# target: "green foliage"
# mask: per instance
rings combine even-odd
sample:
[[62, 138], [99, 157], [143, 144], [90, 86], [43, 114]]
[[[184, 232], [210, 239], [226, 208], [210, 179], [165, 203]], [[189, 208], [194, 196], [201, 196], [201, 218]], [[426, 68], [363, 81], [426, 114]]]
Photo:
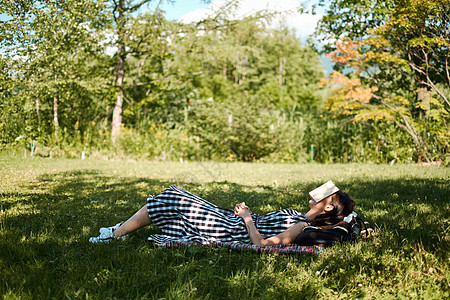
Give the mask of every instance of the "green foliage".
[[9, 71], [10, 67], [7, 61], [1, 58], [0, 59], [0, 120], [2, 120], [0, 123], [0, 144], [2, 148], [8, 144], [12, 144], [20, 140], [23, 133], [26, 129], [26, 118], [22, 118], [26, 116], [23, 98], [14, 95], [19, 92], [20, 87], [14, 88], [14, 82]]
[[178, 66], [183, 68], [187, 66], [193, 66], [194, 70], [208, 70], [213, 76], [194, 81], [193, 85], [197, 88], [201, 98], [213, 97], [215, 101], [221, 101], [234, 102], [248, 94], [257, 96], [264, 103], [269, 103], [278, 108], [290, 108], [294, 105], [304, 110], [308, 110], [319, 106], [321, 98], [317, 96], [317, 84], [324, 73], [317, 54], [308, 47], [302, 46], [298, 38], [294, 33], [284, 28], [275, 30], [269, 28], [258, 20], [245, 19], [235, 24], [229, 24], [227, 30], [213, 31], [206, 35], [184, 37], [180, 42], [180, 52], [186, 50], [186, 44], [199, 44], [198, 52], [194, 52], [187, 55], [177, 55], [176, 58], [182, 60], [173, 62], [172, 67]]
[[[219, 163], [177, 163], [163, 162], [29, 159], [1, 157], [0, 218], [0, 270], [0, 295], [5, 298], [114, 298], [128, 299], [149, 298], [233, 298], [245, 299], [322, 298], [331, 299], [354, 298], [376, 299], [385, 298], [411, 298], [444, 299], [449, 297], [449, 271], [448, 252], [450, 240], [448, 228], [449, 213], [448, 180], [450, 175], [448, 168], [354, 164], [326, 165]], [[358, 214], [376, 226], [375, 235], [352, 244], [333, 247], [316, 256], [260, 254], [205, 247], [166, 249], [153, 248], [146, 240], [147, 235], [159, 232], [154, 226], [136, 232], [126, 241], [116, 241], [106, 245], [90, 245], [87, 238], [97, 234], [100, 227], [114, 224], [127, 218], [144, 205], [146, 196], [162, 191], [171, 184], [176, 184], [222, 207], [231, 208], [238, 202], [245, 201], [254, 212], [262, 214], [288, 207], [302, 211], [307, 209], [308, 191], [331, 178], [356, 201]]]
[[[347, 37], [347, 47], [328, 45], [325, 50], [337, 49], [333, 57], [337, 69], [355, 72], [330, 78], [331, 88], [328, 92], [317, 85], [324, 74], [318, 55], [310, 46], [303, 46], [295, 33], [283, 26], [273, 29], [270, 14], [261, 13], [241, 19], [229, 18], [236, 4], [228, 1], [219, 13], [196, 24], [183, 24], [166, 20], [162, 11], [142, 12], [138, 9], [149, 1], [19, 1], [0, 0], [0, 12], [12, 17], [0, 22], [0, 44], [3, 49], [0, 60], [0, 150], [6, 152], [29, 152], [32, 141], [37, 141], [39, 155], [57, 157], [79, 157], [82, 150], [92, 156], [179, 160], [222, 160], [299, 162], [308, 160], [311, 143], [316, 146], [315, 160], [320, 162], [367, 161], [375, 162], [428, 160], [449, 162], [449, 82], [445, 67], [448, 63], [448, 34], [442, 28], [448, 27], [448, 8], [445, 0], [395, 1], [365, 1], [341, 0], [332, 1], [319, 27], [318, 34], [327, 41]], [[117, 135], [117, 143], [107, 142], [112, 123], [122, 123], [123, 135]], [[329, 96], [324, 110], [325, 96]], [[112, 112], [120, 107], [120, 114]]]
[[[369, 1], [347, 0], [336, 0], [330, 1], [320, 0], [319, 5], [327, 7], [324, 16], [319, 22], [315, 36], [318, 41], [336, 41], [344, 37], [357, 41], [368, 36], [373, 29], [385, 24], [393, 10], [395, 6], [395, 0], [379, 0]], [[334, 43], [325, 43], [325, 45], [319, 44], [316, 45], [324, 47], [324, 52], [331, 52], [336, 50]], [[336, 68], [343, 68], [338, 62]]]
[[[151, 139], [152, 124], [160, 124], [159, 128], [168, 128], [175, 131], [186, 128], [188, 136], [185, 140], [195, 140], [196, 148], [194, 153], [190, 152], [191, 147], [182, 146], [183, 140], [177, 146], [167, 140], [169, 147], [175, 146], [178, 157], [199, 159], [238, 160], [249, 161], [263, 159], [302, 160], [304, 155], [301, 151], [301, 136], [304, 128], [296, 129], [296, 124], [287, 119], [283, 110], [290, 109], [307, 111], [320, 108], [321, 97], [317, 83], [323, 74], [316, 54], [309, 47], [303, 47], [293, 33], [285, 29], [275, 30], [267, 28], [258, 20], [250, 18], [231, 22], [204, 24], [205, 29], [212, 28], [199, 33], [203, 27], [195, 28], [190, 25], [162, 24], [171, 30], [182, 32], [181, 37], [173, 35], [172, 53], [167, 55], [164, 60], [156, 62], [149, 59], [132, 59], [127, 61], [139, 66], [135, 68], [141, 72], [139, 79], [149, 85], [134, 85], [133, 90], [128, 90], [135, 100], [124, 107], [124, 120], [135, 128], [139, 135], [138, 139]], [[132, 141], [129, 148], [140, 149], [143, 147], [134, 147]], [[219, 30], [213, 26], [221, 26]], [[279, 139], [272, 138], [279, 135]]]
[[[282, 110], [288, 109], [301, 110], [320, 109], [322, 97], [316, 84], [323, 74], [318, 57], [310, 48], [302, 46], [294, 33], [286, 29], [271, 29], [261, 16], [229, 21], [221, 15], [206, 20], [200, 24], [182, 24], [166, 21], [160, 11], [133, 15], [129, 13], [143, 3], [125, 3], [126, 9], [122, 14], [116, 10], [114, 20], [107, 20], [109, 6], [87, 0], [83, 2], [34, 2], [23, 9], [22, 17], [2, 23], [9, 31], [2, 43], [30, 57], [27, 63], [19, 59], [12, 63], [12, 57], [4, 57], [13, 69], [11, 80], [4, 95], [8, 95], [8, 109], [28, 117], [15, 128], [11, 118], [2, 121], [2, 126], [16, 132], [1, 140], [3, 144], [12, 144], [11, 136], [22, 136], [23, 143], [15, 146], [28, 148], [32, 140], [38, 140], [40, 149], [52, 149], [44, 152], [51, 156], [78, 156], [82, 150], [91, 154], [108, 150], [116, 153], [106, 157], [123, 156], [172, 159], [233, 159], [249, 161], [266, 157], [296, 160], [303, 156], [295, 145], [287, 146], [290, 138], [301, 136], [303, 129], [295, 133]], [[114, 145], [105, 141], [114, 102], [118, 95], [112, 76], [115, 61], [119, 56], [124, 59], [124, 100], [122, 113], [124, 125], [120, 142]], [[127, 48], [111, 57], [104, 55], [105, 47], [118, 44]], [[228, 117], [221, 108], [233, 113], [236, 126], [227, 131]], [[105, 37], [115, 30], [121, 33], [119, 41], [106, 42]], [[20, 14], [17, 7], [5, 5], [5, 12], [12, 16]], [[207, 124], [204, 119], [212, 120], [216, 115], [222, 123]], [[212, 98], [217, 107], [207, 105]], [[279, 134], [281, 140], [270, 140]], [[33, 35], [20, 34], [32, 30]], [[67, 33], [74, 37], [67, 41]], [[15, 43], [12, 36], [20, 37]], [[220, 141], [212, 144], [207, 140]], [[288, 154], [282, 150], [286, 145]]]
[[[0, 44], [10, 51], [1, 54], [9, 63], [9, 72], [11, 80], [5, 100], [11, 110], [18, 110], [22, 104], [26, 120], [18, 123], [20, 133], [27, 142], [35, 138], [50, 146], [61, 143], [61, 135], [73, 133], [79, 128], [83, 131], [101, 110], [105, 109], [103, 101], [92, 101], [102, 96], [108, 79], [103, 67], [108, 63], [100, 53], [101, 49], [98, 44], [103, 37], [98, 30], [105, 19], [102, 9], [102, 2], [87, 1], [53, 1], [49, 2], [33, 1], [25, 5], [2, 5], [2, 12], [13, 18], [2, 22], [1, 26], [5, 29]], [[4, 119], [5, 123], [13, 121], [13, 114]]]
[[[383, 120], [408, 134], [412, 143], [407, 148], [412, 148], [418, 160], [435, 161], [447, 161], [449, 156], [449, 115], [450, 103], [446, 94], [450, 83], [448, 75], [449, 41], [442, 27], [447, 27], [449, 10], [447, 1], [421, 1], [382, 1], [385, 5], [378, 8], [370, 8], [373, 3], [365, 2], [359, 5], [354, 5], [353, 1], [334, 1], [332, 7], [338, 7], [341, 12], [349, 10], [350, 18], [360, 17], [368, 21], [371, 25], [363, 28], [348, 22], [348, 20], [338, 21], [334, 12], [324, 19], [321, 27], [330, 29], [329, 37], [341, 37], [335, 46], [336, 50], [328, 55], [337, 63], [337, 69], [352, 68], [354, 73], [346, 74], [335, 72], [329, 77], [328, 84], [335, 91], [328, 99], [328, 110], [339, 118], [345, 118], [350, 121], [359, 122], [369, 122], [369, 125], [379, 124], [371, 122]], [[351, 38], [341, 38], [346, 31]], [[378, 129], [391, 130], [383, 125]], [[379, 13], [384, 10], [384, 15]]]
[[209, 158], [221, 158], [237, 159], [243, 161], [249, 161], [258, 160], [277, 150], [280, 144], [279, 136], [280, 130], [277, 123], [277, 117], [268, 109], [262, 103], [258, 103], [253, 97], [249, 99], [241, 99], [240, 106], [226, 103], [217, 103], [213, 101], [195, 104], [193, 110], [194, 116], [190, 120], [193, 125], [191, 131], [194, 135], [199, 136], [201, 142], [204, 147], [210, 148], [211, 153]]
[[151, 127], [144, 132], [139, 133], [134, 130], [124, 128], [121, 132], [115, 153], [119, 154], [123, 151], [125, 155], [135, 158], [144, 159], [167, 160], [173, 161], [180, 160], [194, 160], [199, 158], [199, 153], [196, 153], [198, 146], [196, 139], [190, 137], [185, 129], [179, 128], [174, 128], [168, 129], [164, 126], [159, 126], [153, 123]]

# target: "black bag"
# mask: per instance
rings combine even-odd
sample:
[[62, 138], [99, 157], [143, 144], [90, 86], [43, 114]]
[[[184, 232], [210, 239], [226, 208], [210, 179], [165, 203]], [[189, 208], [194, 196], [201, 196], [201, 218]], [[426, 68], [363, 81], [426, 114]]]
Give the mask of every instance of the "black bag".
[[338, 243], [356, 240], [356, 238], [362, 233], [362, 226], [364, 226], [364, 231], [368, 236], [368, 231], [367, 222], [363, 222], [363, 220], [354, 213], [352, 213], [339, 223], [332, 225], [318, 227], [312, 226], [306, 226], [293, 242], [299, 245], [306, 246], [318, 245], [325, 246], [331, 246]]

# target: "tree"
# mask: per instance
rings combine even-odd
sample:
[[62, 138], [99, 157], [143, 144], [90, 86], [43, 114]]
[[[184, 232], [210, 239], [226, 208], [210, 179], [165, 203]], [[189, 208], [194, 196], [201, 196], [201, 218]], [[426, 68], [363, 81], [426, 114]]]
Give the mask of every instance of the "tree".
[[[373, 0], [369, 1], [351, 0], [334, 0], [330, 1], [324, 0], [319, 0], [319, 6], [327, 7], [324, 15], [318, 24], [315, 34], [317, 41], [316, 45], [323, 48], [323, 52], [331, 52], [337, 49], [333, 42], [345, 38], [355, 41], [360, 41], [369, 35], [370, 31], [385, 24], [388, 19], [390, 14], [394, 8], [396, 0]], [[339, 69], [339, 63], [335, 66]]]
[[449, 108], [448, 96], [449, 92], [448, 61], [450, 57], [449, 21], [448, 17], [450, 8], [447, 1], [421, 1], [394, 1], [392, 11], [381, 25], [367, 32], [365, 36], [360, 36], [360, 41], [348, 39], [342, 40], [336, 44], [336, 50], [330, 54], [334, 61], [344, 67], [353, 68], [354, 72], [346, 76], [339, 72], [333, 73], [326, 83], [338, 87], [334, 95], [329, 98], [328, 107], [334, 114], [352, 116], [356, 120], [390, 120], [407, 132], [413, 138], [418, 154], [418, 159], [442, 159], [448, 156], [448, 149], [450, 145], [448, 124]]
[[372, 44], [379, 45], [384, 44], [385, 50], [388, 46], [392, 52], [398, 53], [398, 57], [405, 60], [414, 72], [417, 82], [421, 86], [433, 91], [441, 98], [446, 105], [450, 108], [450, 101], [443, 91], [439, 87], [439, 85], [450, 87], [450, 81], [449, 65], [450, 57], [450, 4], [448, 0], [422, 0], [418, 1], [404, 0], [398, 2], [394, 13], [386, 24], [377, 28], [374, 32], [375, 36], [372, 40], [368, 40], [368, 44]]
[[285, 28], [275, 29], [270, 28], [264, 20], [257, 17], [249, 17], [241, 20], [221, 21], [214, 26], [220, 26], [218, 30], [210, 30], [206, 28], [200, 28], [200, 32], [192, 30], [190, 34], [184, 35], [182, 39], [178, 39], [174, 48], [174, 58], [169, 67], [176, 73], [186, 74], [203, 72], [209, 76], [196, 76], [192, 83], [194, 87], [198, 89], [199, 96], [206, 98], [213, 97], [215, 101], [229, 101], [246, 92], [259, 97], [261, 102], [267, 102], [275, 107], [291, 109], [295, 105], [306, 110], [318, 104], [320, 97], [314, 92], [318, 90], [316, 84], [324, 74], [317, 55], [311, 48], [302, 45], [295, 33]]
[[[16, 5], [11, 5], [11, 1], [2, 1], [4, 12], [13, 18], [1, 24], [4, 34], [0, 43], [10, 50], [4, 55], [10, 62], [13, 67], [12, 73], [16, 84], [10, 97], [21, 98], [27, 108], [35, 106], [38, 127], [30, 138], [35, 138], [42, 127], [46, 129], [45, 123], [50, 119], [45, 116], [50, 112], [47, 108], [51, 108], [52, 129], [55, 142], [59, 145], [60, 141], [60, 126], [71, 128], [75, 122], [71, 121], [78, 115], [72, 111], [83, 98], [83, 91], [91, 91], [97, 88], [95, 84], [103, 81], [93, 79], [99, 74], [91, 72], [94, 59], [99, 53], [98, 44], [101, 37], [96, 30], [103, 24], [104, 18], [102, 2], [84, 1], [55, 1], [26, 1], [20, 2]], [[68, 120], [62, 123], [61, 118]], [[61, 112], [61, 106], [66, 109]]]
[[220, 30], [206, 30], [200, 34], [186, 35], [176, 43], [174, 59], [170, 66], [175, 72], [184, 73], [203, 72], [204, 76], [195, 76], [189, 83], [193, 92], [186, 95], [189, 123], [190, 133], [199, 137], [200, 142], [204, 148], [211, 149], [212, 157], [233, 157], [239, 160], [249, 161], [261, 159], [282, 148], [288, 142], [284, 139], [288, 130], [295, 131], [294, 127], [287, 129], [283, 111], [308, 111], [319, 106], [321, 99], [317, 93], [318, 89], [317, 84], [323, 73], [318, 56], [312, 49], [303, 46], [294, 33], [286, 29], [272, 29], [256, 17], [228, 22], [220, 23]]
[[[115, 75], [116, 73], [117, 98], [115, 102], [113, 113], [111, 134], [113, 143], [119, 134], [122, 123], [122, 115], [124, 96], [125, 67], [127, 56], [130, 52], [127, 48], [132, 42], [131, 38], [132, 34], [128, 27], [132, 18], [132, 14], [139, 10], [143, 5], [152, 1], [150, 0], [141, 0], [137, 1], [131, 0], [112, 0], [112, 11], [115, 28], [115, 33], [117, 36], [117, 53], [115, 54], [117, 61]], [[135, 47], [130, 51], [138, 51]]]
[[[273, 136], [297, 136], [292, 134], [284, 134], [288, 129], [292, 131], [290, 117], [319, 106], [322, 97], [316, 84], [323, 74], [318, 57], [313, 50], [302, 45], [294, 33], [284, 28], [273, 30], [265, 23], [271, 17], [263, 14], [242, 19], [231, 19], [221, 12], [196, 24], [181, 24], [166, 21], [161, 11], [141, 13], [144, 5], [150, 1], [53, 0], [19, 1], [0, 0], [1, 8], [14, 18], [0, 24], [1, 34], [1, 45], [9, 47], [3, 54], [0, 68], [6, 71], [1, 85], [2, 113], [8, 120], [0, 120], [0, 126], [14, 133], [14, 139], [4, 137], [9, 142], [22, 135], [21, 141], [36, 139], [52, 147], [61, 143], [61, 149], [85, 147], [77, 142], [99, 131], [97, 145], [104, 145], [104, 138], [111, 138], [103, 133], [108, 124], [102, 126], [98, 120], [112, 116], [111, 140], [116, 140], [123, 123], [127, 125], [127, 133], [137, 133], [140, 145], [147, 145], [155, 138], [151, 134], [140, 134], [153, 127], [155, 135], [162, 131], [170, 135], [173, 128], [179, 135], [171, 135], [183, 145], [186, 137], [193, 142], [188, 146], [195, 150], [188, 156], [199, 158], [195, 151], [200, 145], [201, 138], [211, 133], [220, 138], [220, 134], [211, 128], [203, 128], [201, 137], [197, 129], [205, 124], [201, 118], [201, 113], [211, 116], [220, 116], [220, 123], [214, 128], [224, 128], [222, 134], [231, 134], [225, 143], [217, 146], [216, 154], [225, 155], [231, 151], [236, 158], [243, 160], [259, 159], [280, 148], [281, 140], [272, 141]], [[108, 46], [117, 46], [112, 58], [104, 53]], [[235, 4], [229, 0], [225, 5], [224, 11]], [[20, 116], [20, 121], [15, 125], [13, 117]], [[122, 138], [116, 146], [121, 147], [124, 142]], [[108, 45], [107, 36], [112, 39]], [[258, 146], [252, 149], [254, 141]]]
[[26, 122], [27, 116], [26, 110], [23, 104], [23, 100], [20, 94], [20, 90], [24, 88], [15, 82], [11, 71], [12, 67], [12, 63], [10, 61], [0, 58], [0, 135], [0, 144], [2, 148], [17, 141], [18, 143], [23, 137], [23, 128]]

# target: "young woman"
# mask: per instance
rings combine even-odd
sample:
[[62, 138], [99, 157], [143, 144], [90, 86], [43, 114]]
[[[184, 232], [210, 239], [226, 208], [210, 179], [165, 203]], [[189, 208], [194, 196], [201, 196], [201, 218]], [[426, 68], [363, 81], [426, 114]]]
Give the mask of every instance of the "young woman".
[[156, 197], [150, 196], [147, 200], [147, 205], [143, 207], [124, 223], [105, 228], [101, 228], [99, 236], [90, 238], [90, 243], [106, 243], [113, 239], [124, 239], [132, 232], [147, 225], [154, 224], [162, 230], [162, 234], [153, 234], [148, 239], [158, 244], [162, 244], [172, 241], [193, 241], [204, 243], [215, 241], [227, 242], [234, 241], [251, 242], [256, 245], [275, 245], [292, 243], [305, 226], [310, 224], [317, 226], [335, 224], [342, 220], [354, 210], [355, 204], [346, 194], [340, 191], [318, 202], [309, 200], [310, 209], [305, 215], [289, 208], [269, 213], [262, 216], [252, 213], [244, 202], [236, 205], [234, 210], [221, 208], [193, 194], [178, 187], [172, 186]]

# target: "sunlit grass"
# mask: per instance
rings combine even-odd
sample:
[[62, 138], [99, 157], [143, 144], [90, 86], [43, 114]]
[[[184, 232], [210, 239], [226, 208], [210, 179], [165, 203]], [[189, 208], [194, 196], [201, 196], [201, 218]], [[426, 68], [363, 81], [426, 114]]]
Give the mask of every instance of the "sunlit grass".
[[[46, 299], [51, 298], [233, 298], [327, 298], [373, 299], [386, 298], [414, 298], [441, 299], [449, 297], [449, 252], [450, 170], [446, 168], [350, 164], [344, 165], [317, 165], [220, 163], [210, 162], [194, 163], [31, 159], [0, 157], [0, 294], [9, 299], [20, 298]], [[236, 202], [244, 201], [258, 214], [288, 207], [306, 212], [308, 191], [330, 178], [357, 201], [357, 212], [376, 227], [376, 233], [371, 238], [363, 238], [356, 243], [329, 248], [317, 256], [299, 255], [261, 255], [218, 248], [200, 248], [156, 249], [147, 243], [146, 236], [159, 230], [153, 226], [137, 232], [127, 241], [115, 241], [108, 245], [90, 245], [87, 238], [97, 234], [99, 227], [124, 220], [145, 204], [145, 198], [173, 184], [178, 185], [223, 207], [232, 208]]]

